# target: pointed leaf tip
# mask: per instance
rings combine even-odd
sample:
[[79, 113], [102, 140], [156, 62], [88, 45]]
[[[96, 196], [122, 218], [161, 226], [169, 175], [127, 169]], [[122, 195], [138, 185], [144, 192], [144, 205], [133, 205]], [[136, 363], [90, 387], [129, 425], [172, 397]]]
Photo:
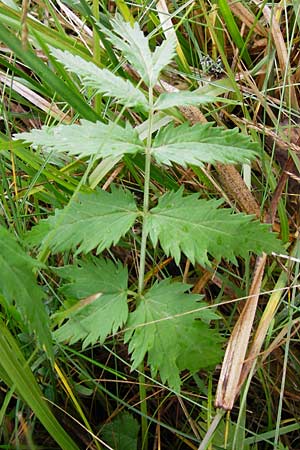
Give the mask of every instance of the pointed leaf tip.
[[127, 107], [136, 106], [141, 106], [144, 110], [148, 110], [148, 101], [142, 92], [132, 84], [129, 80], [125, 80], [106, 69], [101, 69], [93, 63], [87, 61], [82, 58], [67, 51], [62, 51], [53, 47], [50, 47], [51, 54], [68, 70], [79, 76], [85, 87], [93, 88], [104, 96], [110, 96], [116, 99], [116, 102], [122, 104]]
[[42, 129], [34, 129], [29, 132], [20, 133], [14, 135], [14, 139], [21, 139], [35, 146], [42, 146], [50, 150], [60, 153], [65, 152], [71, 155], [76, 155], [83, 157], [93, 155], [99, 158], [103, 158], [111, 156], [117, 157], [129, 153], [135, 154], [144, 150], [143, 144], [139, 139], [137, 131], [128, 124], [124, 128], [112, 122], [105, 124], [101, 122], [92, 123], [83, 119], [80, 124], [66, 125], [61, 125], [54, 127], [43, 126]]
[[112, 30], [102, 29], [109, 39], [123, 54], [128, 61], [139, 74], [143, 81], [149, 86], [153, 87], [157, 82], [162, 69], [171, 62], [175, 54], [176, 44], [176, 37], [171, 37], [164, 41], [161, 45], [157, 47], [153, 53], [151, 52], [148, 39], [141, 30], [140, 25], [136, 22], [132, 25], [128, 22], [124, 21], [118, 14], [111, 22], [112, 26]]
[[[207, 311], [205, 302], [199, 303], [201, 296], [185, 293], [189, 286], [179, 283], [171, 283], [169, 279], [162, 282], [155, 284], [145, 295], [135, 311], [131, 314], [125, 328], [129, 328], [125, 335], [125, 339], [129, 344], [129, 352], [132, 353], [133, 368], [137, 368], [148, 352], [148, 360], [153, 377], [159, 372], [163, 383], [167, 382], [169, 386], [179, 393], [181, 384], [180, 375], [181, 370], [187, 369], [194, 372], [202, 368], [212, 368], [220, 361], [222, 353], [220, 336], [216, 331], [209, 328], [208, 322], [218, 317]], [[198, 343], [193, 346], [193, 342]]]
[[[77, 250], [77, 254], [81, 252], [86, 253], [96, 248], [98, 254], [113, 244], [117, 244], [119, 240], [133, 225], [139, 213], [133, 195], [128, 191], [117, 188], [110, 193], [101, 190], [91, 193], [82, 193], [74, 200], [62, 210], [56, 210], [55, 215], [50, 217], [41, 223], [42, 231], [41, 236], [46, 230], [46, 235], [44, 235], [43, 244], [48, 246], [55, 252], [67, 250]], [[40, 226], [38, 225], [31, 231], [38, 236], [40, 233], [32, 231]]]
[[197, 262], [204, 265], [209, 263], [208, 254], [218, 259], [225, 258], [236, 264], [236, 256], [245, 256], [251, 251], [258, 254], [264, 253], [272, 253], [276, 247], [279, 251], [283, 251], [282, 243], [269, 230], [269, 226], [253, 220], [253, 217], [243, 214], [234, 214], [232, 210], [218, 208], [223, 200], [208, 200], [198, 199], [198, 194], [193, 194], [183, 198], [183, 190], [167, 193], [160, 198], [157, 206], [151, 209], [145, 224], [148, 233], [154, 245], [159, 241], [166, 254], [173, 256], [178, 265], [183, 252], [192, 263]]
[[219, 127], [213, 127], [211, 123], [205, 124], [196, 124], [190, 127], [188, 123], [175, 127], [173, 123], [160, 130], [153, 143], [152, 153], [157, 162], [168, 165], [172, 163], [180, 164], [185, 167], [189, 163], [197, 166], [201, 166], [205, 163], [211, 163], [220, 162], [226, 164], [247, 163], [256, 157], [258, 149], [257, 145], [251, 141], [249, 137], [238, 132], [238, 129], [226, 130]]
[[64, 318], [67, 314], [68, 321], [56, 330], [54, 335], [59, 342], [67, 340], [72, 344], [82, 339], [84, 348], [91, 344], [95, 344], [99, 340], [102, 344], [109, 334], [114, 334], [126, 322], [128, 314], [127, 297], [127, 269], [123, 267], [120, 263], [116, 265], [111, 261], [92, 257], [92, 261], [81, 261], [74, 265], [56, 269], [56, 272], [63, 278], [70, 281], [60, 290], [67, 296], [75, 297], [80, 300], [75, 308], [71, 307], [70, 312], [64, 312]]

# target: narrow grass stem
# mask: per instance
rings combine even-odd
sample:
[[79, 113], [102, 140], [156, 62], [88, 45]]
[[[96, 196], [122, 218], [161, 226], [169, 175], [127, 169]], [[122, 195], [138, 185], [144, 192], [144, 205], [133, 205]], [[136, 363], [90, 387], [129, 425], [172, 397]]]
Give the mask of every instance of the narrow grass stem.
[[147, 398], [146, 386], [145, 382], [144, 367], [142, 363], [139, 368], [139, 386], [140, 406], [140, 410], [142, 415], [141, 418], [142, 440], [142, 450], [147, 450], [148, 448], [148, 432], [147, 409], [147, 401], [146, 396]]
[[210, 442], [213, 437], [214, 433], [218, 426], [225, 412], [224, 410], [219, 409], [216, 414], [206, 434], [199, 447], [198, 446], [198, 450], [207, 450]]
[[[93, 59], [97, 65], [98, 64], [99, 64], [101, 57], [101, 48], [99, 40], [99, 36], [98, 36], [96, 28], [94, 24], [93, 29]], [[96, 112], [100, 115], [102, 108], [102, 101], [101, 96], [98, 92], [95, 96], [94, 101], [94, 108]], [[93, 14], [96, 21], [99, 21], [100, 16], [99, 9], [99, 4], [98, 0], [93, 0], [92, 8], [93, 10]]]

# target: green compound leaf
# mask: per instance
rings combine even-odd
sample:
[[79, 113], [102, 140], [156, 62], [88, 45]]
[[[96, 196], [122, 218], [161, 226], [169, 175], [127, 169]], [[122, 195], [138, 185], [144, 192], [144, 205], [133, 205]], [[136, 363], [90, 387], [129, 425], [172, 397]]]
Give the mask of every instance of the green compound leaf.
[[133, 26], [129, 22], [125, 22], [120, 16], [116, 16], [111, 22], [113, 32], [107, 29], [103, 29], [104, 33], [108, 36], [109, 40], [120, 50], [128, 61], [138, 72], [143, 80], [149, 85], [152, 71], [152, 55], [149, 47], [148, 40], [144, 35], [136, 21]]
[[235, 263], [238, 255], [245, 257], [251, 251], [260, 254], [264, 252], [269, 253], [276, 252], [280, 253], [284, 252], [282, 243], [277, 239], [275, 235], [269, 232], [269, 226], [253, 220], [253, 217], [243, 214], [233, 214], [232, 209], [218, 209], [223, 200], [198, 200], [198, 194], [193, 194], [183, 198], [183, 189], [176, 192], [169, 192], [160, 198], [157, 206], [151, 210], [146, 219], [146, 229], [149, 234], [154, 245], [159, 241], [166, 254], [173, 256], [178, 265], [182, 251], [192, 263], [197, 262], [204, 264], [208, 264], [208, 253], [215, 258], [219, 259], [223, 257]]
[[127, 283], [128, 279], [127, 270], [120, 263], [116, 265], [112, 262], [108, 260], [93, 258], [93, 261], [81, 262], [77, 265], [71, 266], [67, 266], [54, 270], [64, 279], [72, 281], [60, 290], [67, 296], [79, 299], [81, 300], [68, 311], [63, 312], [64, 317], [68, 316], [68, 321], [54, 332], [54, 336], [59, 342], [67, 340], [72, 344], [83, 339], [83, 348], [98, 341], [102, 344], [109, 334], [114, 334], [126, 322], [128, 314], [127, 297]]
[[172, 60], [176, 53], [176, 43], [177, 45], [176, 39], [173, 35], [164, 40], [160, 46], [156, 47], [153, 56], [153, 66], [151, 82], [151, 86], [154, 86], [158, 81], [159, 76], [162, 69], [168, 65]]
[[31, 230], [26, 233], [24, 237], [24, 243], [30, 247], [39, 247], [45, 240], [47, 236], [51, 231], [52, 230], [51, 221], [51, 217], [50, 215], [47, 219], [41, 220], [39, 222], [36, 226], [32, 227]]
[[158, 77], [161, 71], [172, 59], [175, 53], [176, 42], [175, 39], [169, 39], [166, 41], [152, 53], [149, 47], [148, 39], [141, 30], [139, 25], [136, 21], [133, 26], [129, 22], [125, 22], [120, 16], [116, 16], [111, 22], [113, 31], [107, 29], [103, 29], [104, 33], [108, 36], [109, 40], [120, 50], [128, 61], [139, 74], [144, 82], [149, 86], [153, 86], [157, 83]]
[[[83, 252], [86, 253], [96, 248], [98, 254], [113, 244], [117, 244], [120, 238], [132, 227], [139, 212], [136, 206], [133, 196], [129, 191], [113, 188], [111, 193], [100, 190], [93, 193], [82, 193], [66, 207], [62, 210], [56, 210], [55, 215], [50, 217], [33, 228], [32, 233], [38, 236], [43, 236], [43, 234], [48, 228], [46, 224], [49, 224], [51, 231], [45, 235], [42, 243], [48, 246], [55, 252], [74, 249], [77, 249], [77, 253]], [[41, 234], [35, 229], [41, 227]]]
[[138, 443], [139, 423], [130, 413], [126, 412], [122, 412], [115, 418], [110, 422], [105, 424], [102, 429], [101, 434], [102, 439], [112, 448], [115, 450], [137, 450]]
[[218, 97], [218, 96], [228, 92], [233, 91], [229, 84], [223, 83], [223, 85], [219, 84], [209, 84], [191, 92], [189, 91], [182, 91], [166, 93], [161, 94], [158, 98], [154, 106], [154, 108], [158, 110], [162, 110], [170, 108], [176, 106], [193, 105], [197, 105], [210, 103], [215, 102], [233, 103], [236, 104], [237, 102], [226, 98]]
[[161, 130], [155, 138], [152, 149], [152, 154], [158, 163], [169, 165], [173, 162], [180, 164], [184, 167], [188, 164], [192, 164], [197, 166], [201, 166], [205, 163], [211, 163], [220, 162], [228, 164], [243, 163], [247, 163], [256, 156], [258, 148], [256, 144], [251, 141], [249, 137], [238, 132], [238, 129], [227, 130], [217, 127], [213, 127], [211, 123], [205, 124], [196, 124], [190, 127], [187, 122], [177, 127], [171, 124]]
[[65, 152], [71, 155], [76, 155], [83, 157], [93, 155], [99, 158], [104, 158], [110, 156], [122, 156], [127, 153], [135, 154], [144, 150], [143, 144], [140, 140], [137, 132], [128, 123], [124, 129], [114, 123], [104, 124], [100, 122], [95, 123], [84, 120], [82, 120], [80, 125], [76, 124], [70, 125], [61, 125], [54, 127], [43, 126], [41, 130], [34, 129], [30, 132], [19, 133], [14, 135], [14, 139], [20, 139], [33, 144], [35, 146], [43, 146], [50, 150], [60, 153]]
[[25, 253], [11, 234], [4, 228], [0, 227], [0, 290], [1, 294], [10, 305], [14, 303], [21, 313], [31, 331], [34, 331], [40, 344], [46, 351], [49, 357], [53, 360], [53, 349], [48, 317], [43, 302], [44, 294], [41, 288], [37, 284], [33, 271], [39, 269], [41, 265]]
[[179, 393], [180, 387], [180, 373], [184, 368], [194, 372], [200, 369], [213, 368], [220, 360], [222, 355], [221, 346], [221, 338], [217, 332], [209, 328], [208, 321], [220, 318], [210, 310], [204, 302], [199, 302], [200, 296], [184, 292], [190, 287], [186, 284], [176, 283], [171, 284], [171, 280], [165, 280], [159, 284], [155, 284], [145, 295], [141, 300], [136, 310], [130, 314], [126, 326], [128, 330], [125, 335], [125, 341], [129, 343], [129, 351], [132, 355], [133, 364], [132, 369], [137, 368], [148, 352], [148, 362], [151, 368], [152, 376], [154, 376], [159, 372], [163, 383], [167, 382], [170, 387]]
[[79, 76], [85, 87], [90, 87], [105, 96], [110, 96], [115, 98], [117, 103], [120, 103], [128, 107], [135, 106], [142, 106], [146, 111], [148, 108], [148, 103], [146, 98], [141, 91], [134, 86], [131, 82], [113, 74], [113, 73], [106, 69], [101, 69], [91, 62], [87, 62], [81, 57], [73, 55], [67, 51], [62, 51], [51, 47], [51, 53], [59, 62], [63, 64], [65, 68]]

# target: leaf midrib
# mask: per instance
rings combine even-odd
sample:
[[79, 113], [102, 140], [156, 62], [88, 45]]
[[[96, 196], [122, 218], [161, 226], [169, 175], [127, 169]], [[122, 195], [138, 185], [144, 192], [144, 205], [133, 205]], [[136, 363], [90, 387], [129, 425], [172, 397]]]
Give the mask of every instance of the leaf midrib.
[[[179, 222], [185, 224], [191, 225], [206, 229], [213, 231], [216, 231], [225, 235], [232, 236], [232, 232], [227, 232], [214, 227], [212, 227], [208, 228], [208, 227], [193, 221], [180, 218], [174, 217], [174, 215], [163, 214], [159, 213], [160, 214], [155, 213], [151, 215], [154, 217], [155, 216], [166, 218], [166, 220], [173, 222]], [[212, 222], [217, 223], [215, 222], [224, 223], [224, 220], [215, 220]]]

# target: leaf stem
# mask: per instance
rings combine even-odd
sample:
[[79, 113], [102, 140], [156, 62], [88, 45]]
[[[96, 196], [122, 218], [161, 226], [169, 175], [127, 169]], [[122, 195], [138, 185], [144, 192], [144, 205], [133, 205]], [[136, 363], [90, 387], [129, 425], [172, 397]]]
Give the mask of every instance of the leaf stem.
[[143, 211], [143, 218], [142, 235], [140, 255], [139, 275], [138, 286], [138, 293], [141, 294], [144, 288], [145, 261], [146, 259], [147, 235], [145, 224], [147, 217], [149, 209], [149, 190], [150, 184], [151, 162], [151, 153], [152, 135], [153, 113], [153, 91], [152, 87], [149, 87], [149, 107], [148, 130], [147, 141], [146, 145], [145, 156], [145, 163], [144, 186]]
[[[147, 239], [148, 235], [145, 224], [149, 209], [149, 194], [150, 186], [151, 164], [151, 152], [152, 136], [153, 114], [153, 88], [149, 86], [149, 107], [148, 130], [145, 154], [145, 163], [144, 186], [143, 211], [142, 237], [141, 241], [140, 260], [139, 270], [138, 291], [140, 297], [144, 288], [145, 262], [146, 258]], [[142, 417], [141, 423], [142, 429], [142, 436], [143, 450], [147, 450], [148, 446], [148, 441], [147, 436], [148, 432], [147, 415], [147, 394], [146, 390], [143, 364], [141, 364], [139, 368], [139, 384], [140, 406]]]

